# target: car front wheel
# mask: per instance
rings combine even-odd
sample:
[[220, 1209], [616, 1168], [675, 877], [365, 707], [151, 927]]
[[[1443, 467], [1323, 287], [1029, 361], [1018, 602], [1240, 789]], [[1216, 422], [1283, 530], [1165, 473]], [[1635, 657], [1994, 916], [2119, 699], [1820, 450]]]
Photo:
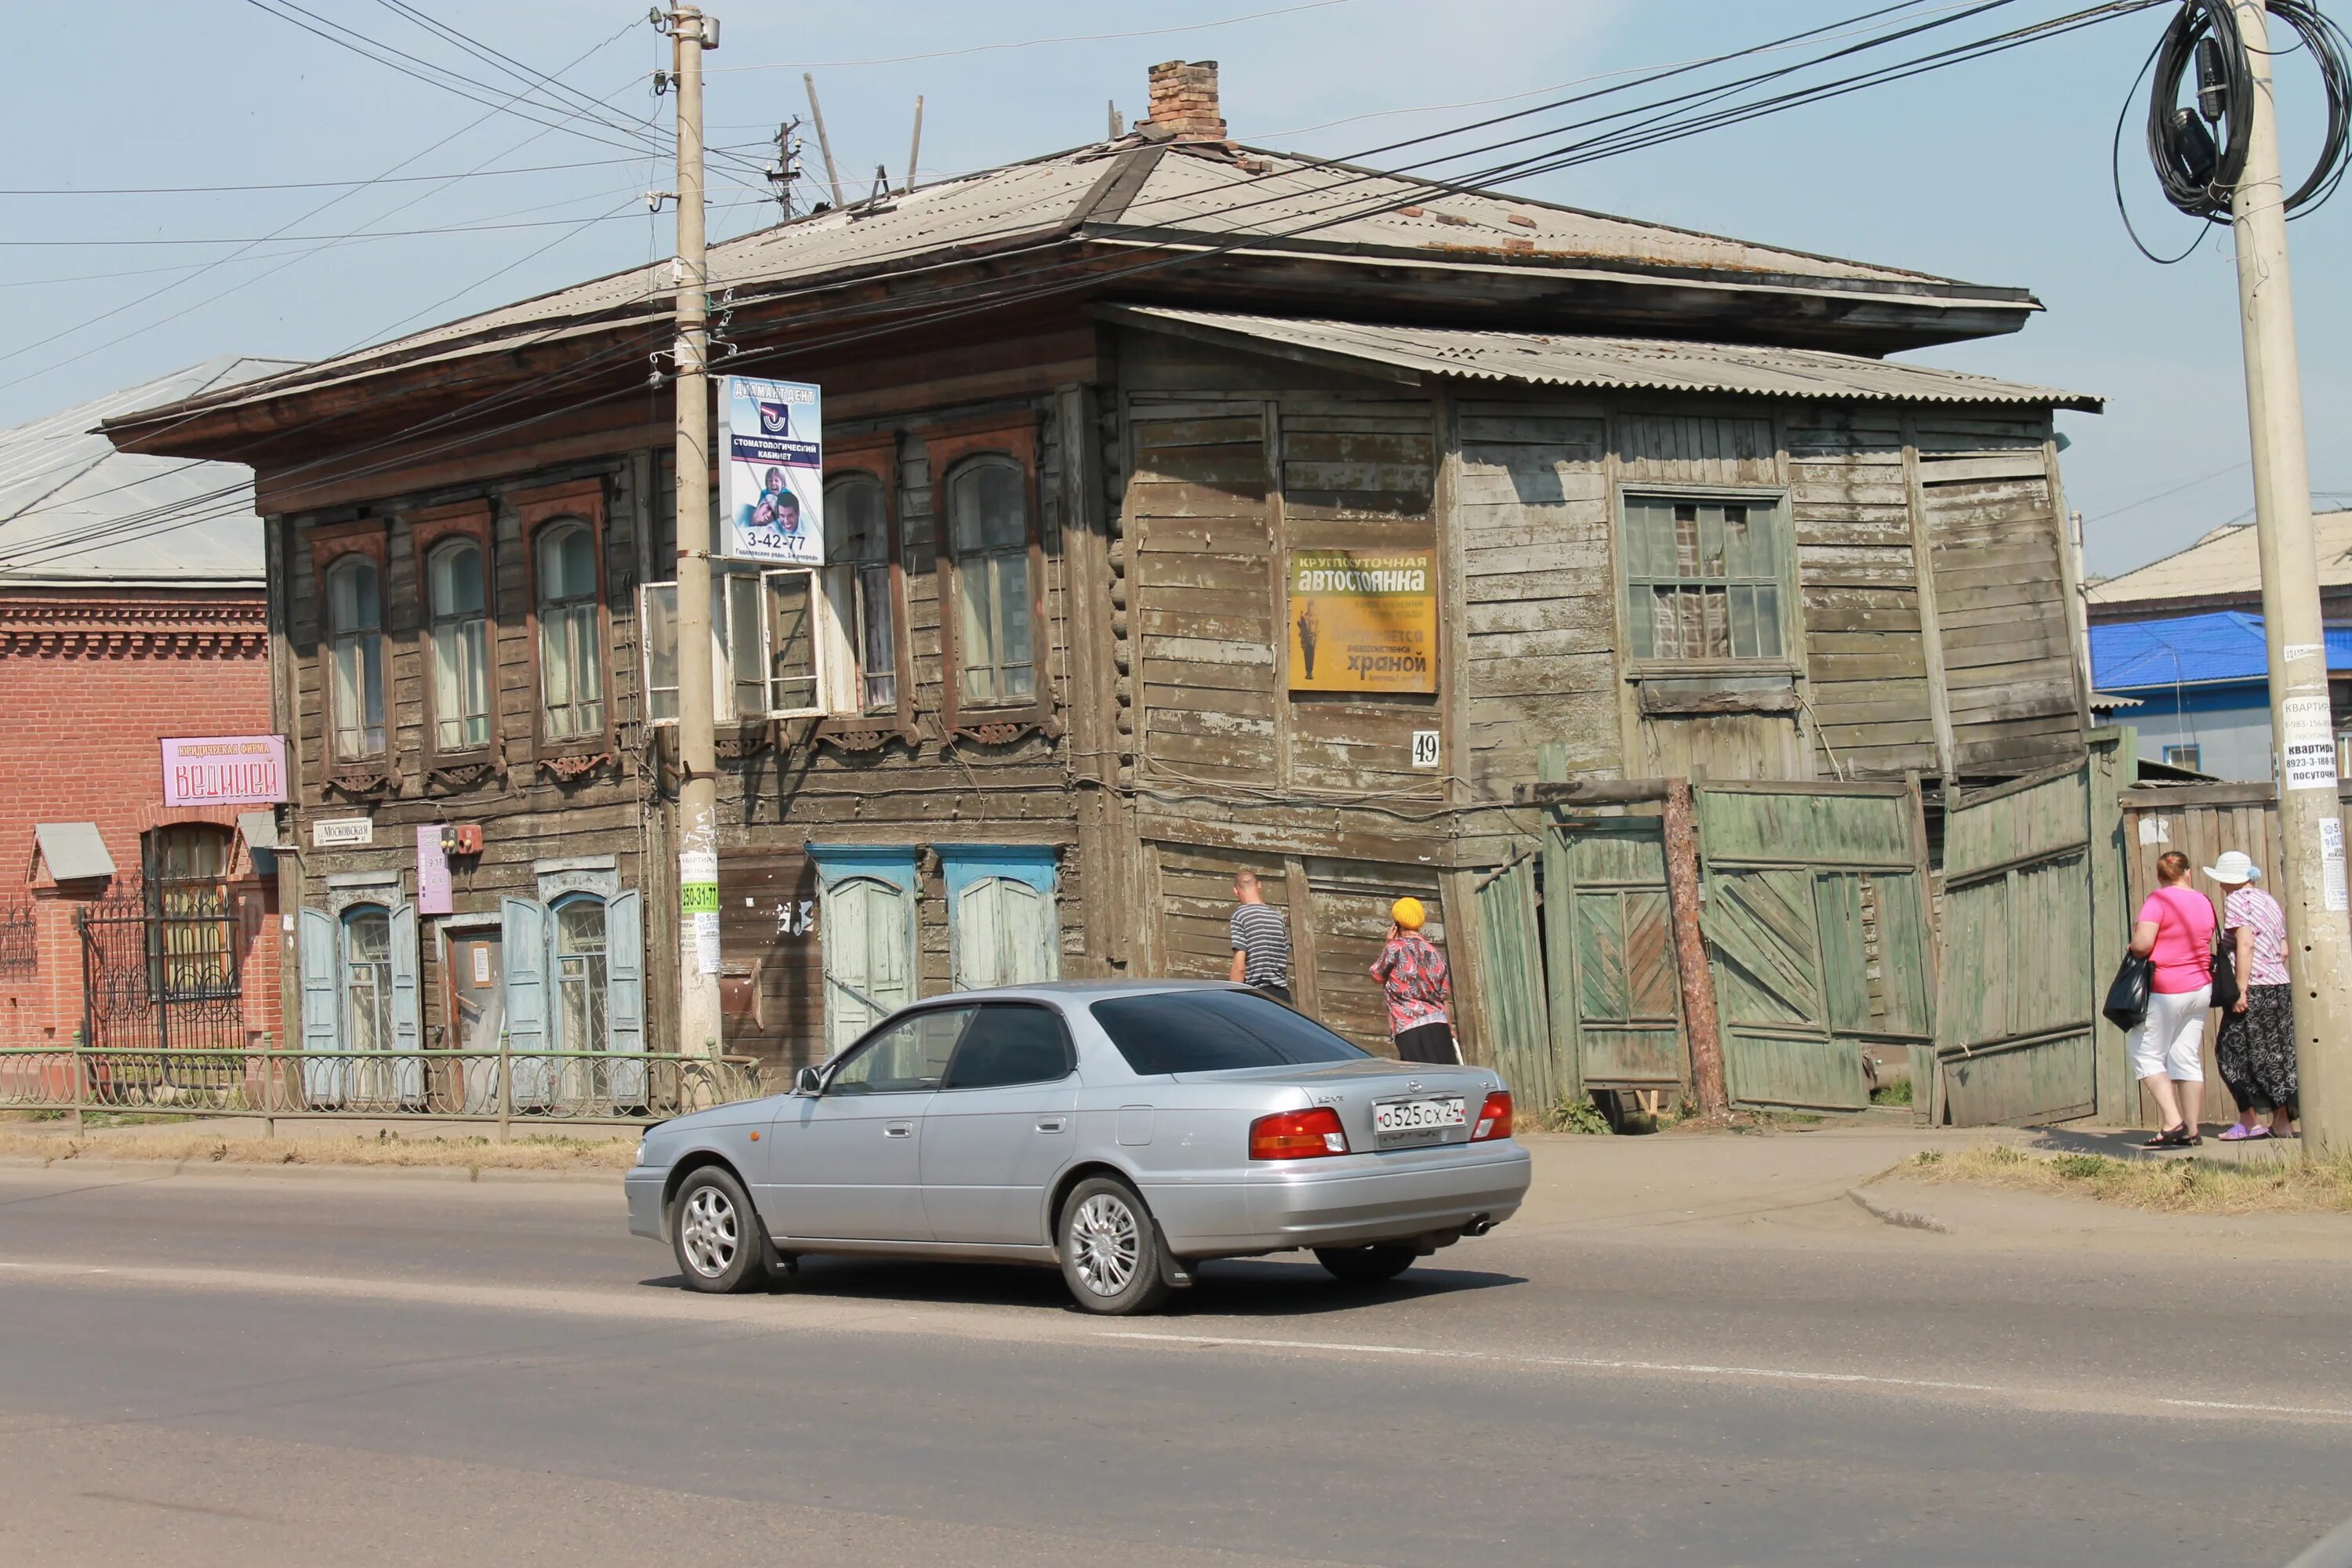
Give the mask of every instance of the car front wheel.
[[1110, 1177], [1094, 1177], [1079, 1183], [1064, 1205], [1057, 1226], [1057, 1249], [1066, 1283], [1080, 1309], [1105, 1315], [1127, 1315], [1150, 1311], [1163, 1301], [1171, 1290], [1163, 1276], [1161, 1247], [1155, 1224], [1139, 1194], [1125, 1182]]
[[674, 1252], [688, 1287], [707, 1293], [741, 1292], [758, 1288], [766, 1282], [766, 1239], [751, 1205], [740, 1182], [725, 1169], [709, 1165], [689, 1174], [677, 1191], [674, 1204], [672, 1235]]

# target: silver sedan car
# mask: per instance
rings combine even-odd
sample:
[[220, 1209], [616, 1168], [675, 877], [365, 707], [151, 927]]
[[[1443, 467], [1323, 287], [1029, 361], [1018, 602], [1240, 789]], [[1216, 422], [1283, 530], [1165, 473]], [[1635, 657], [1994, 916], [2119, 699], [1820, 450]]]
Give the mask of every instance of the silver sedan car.
[[706, 1292], [750, 1289], [803, 1254], [868, 1254], [1056, 1265], [1081, 1308], [1114, 1315], [1149, 1310], [1191, 1282], [1197, 1261], [1307, 1248], [1343, 1281], [1383, 1280], [1465, 1236], [1480, 1236], [1517, 1210], [1530, 1181], [1528, 1153], [1512, 1141], [1511, 1096], [1491, 1068], [1405, 1063], [1370, 1055], [1293, 1010], [1243, 987], [1202, 982], [1046, 984], [936, 998], [896, 1013], [822, 1068], [803, 1068], [789, 1094], [699, 1111], [649, 1129], [625, 1184], [633, 1233], [671, 1242], [687, 1284]]

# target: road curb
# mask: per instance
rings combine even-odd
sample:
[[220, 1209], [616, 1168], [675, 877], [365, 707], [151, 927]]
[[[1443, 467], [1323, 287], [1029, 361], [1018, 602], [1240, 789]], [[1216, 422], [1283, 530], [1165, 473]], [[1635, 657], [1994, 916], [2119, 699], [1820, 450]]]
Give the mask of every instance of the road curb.
[[1895, 1206], [1856, 1187], [1848, 1189], [1846, 1195], [1861, 1209], [1884, 1223], [1895, 1226], [1948, 1235], [1957, 1233], [1953, 1226], [1931, 1215]]
[[258, 1179], [362, 1178], [472, 1184], [482, 1183], [562, 1184], [620, 1186], [622, 1172], [582, 1172], [457, 1166], [400, 1166], [320, 1163], [254, 1163], [225, 1161], [111, 1159], [88, 1156], [0, 1156], [0, 1170], [51, 1170], [66, 1168], [103, 1175], [165, 1177], [211, 1175], [231, 1175]]

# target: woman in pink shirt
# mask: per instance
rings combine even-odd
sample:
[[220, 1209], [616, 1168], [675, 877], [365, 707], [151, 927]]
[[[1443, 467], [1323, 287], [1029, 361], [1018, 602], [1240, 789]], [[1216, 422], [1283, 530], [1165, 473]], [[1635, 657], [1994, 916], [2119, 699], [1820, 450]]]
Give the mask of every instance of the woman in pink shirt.
[[2152, 959], [2154, 971], [2147, 1015], [2126, 1038], [2136, 1073], [2156, 1098], [2164, 1118], [2163, 1128], [2148, 1147], [2194, 1146], [2201, 1143], [2202, 1037], [2210, 1002], [2212, 955], [2216, 921], [2210, 900], [2186, 885], [2191, 862], [2179, 852], [2168, 852], [2156, 863], [2159, 886], [2145, 900], [2133, 931], [2130, 952]]

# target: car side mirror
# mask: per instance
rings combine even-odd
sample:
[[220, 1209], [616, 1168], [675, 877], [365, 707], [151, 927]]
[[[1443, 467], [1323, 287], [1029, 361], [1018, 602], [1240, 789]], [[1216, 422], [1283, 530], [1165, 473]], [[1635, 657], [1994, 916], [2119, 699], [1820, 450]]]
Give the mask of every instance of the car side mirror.
[[821, 1068], [812, 1066], [806, 1066], [798, 1069], [793, 1077], [792, 1093], [797, 1096], [815, 1097], [820, 1093], [822, 1083]]

